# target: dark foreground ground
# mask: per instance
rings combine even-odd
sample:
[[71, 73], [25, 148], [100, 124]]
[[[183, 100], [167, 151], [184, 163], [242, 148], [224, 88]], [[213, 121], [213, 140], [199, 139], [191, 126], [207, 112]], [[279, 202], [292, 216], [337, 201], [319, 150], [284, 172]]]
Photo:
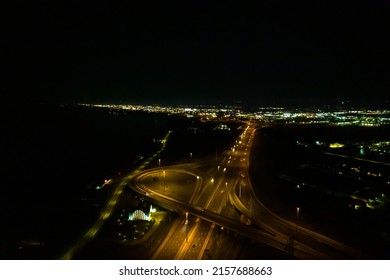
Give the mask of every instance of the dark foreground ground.
[[[319, 140], [327, 143], [340, 142], [348, 143], [372, 140], [390, 140], [389, 128], [326, 127], [310, 126], [277, 126], [257, 130], [254, 147], [251, 156], [250, 176], [256, 192], [270, 209], [282, 216], [296, 222], [296, 207], [300, 207], [300, 223], [307, 228], [317, 231], [351, 246], [359, 249], [373, 258], [386, 259], [390, 258], [390, 224], [388, 223], [389, 207], [388, 202], [374, 209], [367, 208], [364, 203], [350, 198], [350, 194], [356, 193], [363, 196], [380, 195], [387, 189], [387, 181], [383, 178], [389, 178], [389, 167], [345, 158], [327, 156], [324, 152], [330, 150], [323, 147], [318, 147], [314, 143]], [[365, 171], [366, 176], [352, 174], [344, 171], [356, 168]], [[357, 151], [353, 149], [343, 149], [344, 154], [355, 156], [359, 156]], [[381, 177], [367, 176], [367, 169], [377, 174], [381, 173]], [[388, 157], [374, 158], [388, 163]], [[301, 143], [311, 143], [311, 145], [298, 145], [297, 141]]]

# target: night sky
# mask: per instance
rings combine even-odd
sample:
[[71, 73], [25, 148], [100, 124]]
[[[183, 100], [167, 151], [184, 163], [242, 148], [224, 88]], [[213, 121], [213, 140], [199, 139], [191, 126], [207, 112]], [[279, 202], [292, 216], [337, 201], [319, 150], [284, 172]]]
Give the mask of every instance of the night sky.
[[326, 104], [349, 100], [363, 104], [374, 103], [385, 103], [388, 98], [390, 87], [390, 1], [378, 1], [234, 1], [125, 1], [49, 1], [39, 0], [32, 3], [5, 4], [0, 44], [3, 59], [3, 92], [16, 101], [39, 102], [163, 103], [167, 104], [192, 103], [237, 103], [267, 105], [289, 104], [293, 105]]

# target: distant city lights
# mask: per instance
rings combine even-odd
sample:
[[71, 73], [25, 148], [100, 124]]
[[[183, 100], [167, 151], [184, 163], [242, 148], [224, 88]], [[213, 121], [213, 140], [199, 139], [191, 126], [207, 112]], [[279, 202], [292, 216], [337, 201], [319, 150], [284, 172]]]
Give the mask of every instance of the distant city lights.
[[[233, 106], [211, 106], [209, 107], [200, 105], [191, 107], [187, 106], [133, 105], [119, 105], [97, 104], [77, 104], [80, 106], [86, 107], [107, 108], [113, 110], [113, 114], [119, 111], [143, 111], [153, 113], [165, 113], [171, 115], [180, 115], [191, 118], [196, 117], [205, 121], [210, 120], [255, 120], [267, 123], [296, 124], [323, 124], [345, 126], [365, 126], [372, 127], [390, 124], [390, 110], [351, 109], [332, 109], [314, 108], [293, 109], [269, 107], [268, 108], [262, 107], [254, 112], [245, 112], [241, 108]], [[217, 129], [227, 130], [231, 129], [224, 124], [220, 124]]]

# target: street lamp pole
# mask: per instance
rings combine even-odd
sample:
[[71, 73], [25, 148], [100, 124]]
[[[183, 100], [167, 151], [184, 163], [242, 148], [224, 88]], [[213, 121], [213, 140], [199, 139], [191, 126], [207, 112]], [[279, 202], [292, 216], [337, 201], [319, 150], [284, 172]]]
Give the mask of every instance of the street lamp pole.
[[297, 239], [298, 230], [298, 226], [299, 216], [300, 207], [296, 207], [296, 216], [297, 214], [296, 219], [296, 226], [295, 235], [295, 239]]
[[228, 196], [228, 189], [227, 191], [228, 182], [225, 182], [225, 188], [226, 194], [225, 207], [227, 206]]
[[164, 192], [166, 188], [165, 177], [165, 169], [163, 172], [163, 182]]

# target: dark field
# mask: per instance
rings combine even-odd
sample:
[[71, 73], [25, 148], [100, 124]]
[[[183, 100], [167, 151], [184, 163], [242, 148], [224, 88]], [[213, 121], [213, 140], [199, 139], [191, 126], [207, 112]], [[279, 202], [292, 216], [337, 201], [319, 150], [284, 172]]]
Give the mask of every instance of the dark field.
[[[352, 199], [349, 195], [357, 191], [359, 195], [365, 190], [365, 196], [384, 193], [388, 187], [386, 178], [389, 178], [390, 172], [388, 167], [347, 158], [334, 157], [323, 154], [330, 149], [313, 145], [317, 140], [330, 143], [335, 142], [351, 143], [361, 141], [390, 140], [390, 131], [388, 127], [375, 128], [312, 126], [276, 126], [258, 130], [251, 160], [251, 178], [258, 196], [270, 209], [295, 222], [296, 218], [296, 207], [300, 207], [300, 222], [304, 226], [324, 234], [361, 250], [372, 258], [389, 258], [390, 238], [390, 226], [388, 222], [389, 204], [387, 203], [375, 209], [364, 207], [365, 203]], [[381, 177], [365, 176], [367, 169], [377, 173], [381, 172]], [[358, 167], [366, 172], [355, 173], [345, 172], [353, 167]], [[355, 204], [364, 204], [359, 209], [355, 209]], [[311, 145], [297, 145], [297, 141], [301, 143], [311, 143]], [[379, 159], [388, 163], [386, 156]], [[343, 153], [348, 155], [348, 151], [344, 149]], [[353, 152], [349, 152], [353, 156], [357, 156]]]

